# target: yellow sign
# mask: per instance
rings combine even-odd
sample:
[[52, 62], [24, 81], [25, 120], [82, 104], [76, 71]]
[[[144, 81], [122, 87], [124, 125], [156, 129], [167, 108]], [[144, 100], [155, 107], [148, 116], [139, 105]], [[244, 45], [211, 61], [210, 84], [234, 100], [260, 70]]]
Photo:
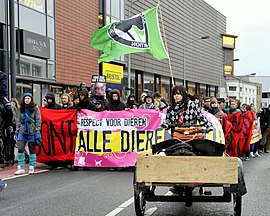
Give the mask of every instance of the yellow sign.
[[226, 65], [224, 65], [224, 76], [231, 76], [232, 74], [232, 66]]
[[124, 75], [124, 70], [123, 66], [107, 63], [103, 62], [102, 65], [102, 74], [106, 76], [106, 82], [109, 83], [120, 84], [122, 83], [123, 73]]
[[234, 49], [235, 47], [235, 38], [234, 37], [224, 36], [223, 37], [223, 47], [225, 48], [229, 48]]

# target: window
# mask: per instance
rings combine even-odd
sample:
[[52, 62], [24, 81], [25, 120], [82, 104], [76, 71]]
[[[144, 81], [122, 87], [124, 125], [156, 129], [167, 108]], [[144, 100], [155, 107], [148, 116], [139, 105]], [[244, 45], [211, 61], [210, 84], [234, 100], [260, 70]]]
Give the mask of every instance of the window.
[[236, 91], [237, 87], [235, 86], [229, 86], [229, 91]]
[[270, 98], [270, 92], [265, 92], [267, 93], [262, 93], [262, 98]]
[[30, 0], [32, 1], [26, 0], [19, 0], [19, 3], [23, 5], [38, 11], [44, 13], [45, 11], [45, 0]]
[[21, 73], [21, 75], [29, 75], [30, 77], [31, 73], [30, 68], [30, 64], [25, 62], [23, 62], [21, 61], [20, 65], [21, 65], [20, 69]]
[[45, 14], [42, 14], [30, 9], [23, 6], [20, 6], [19, 10], [20, 12], [20, 28], [23, 29], [28, 30], [35, 33], [43, 35], [46, 35], [46, 16], [43, 15]]
[[245, 93], [249, 92], [248, 91], [246, 87], [245, 89]]
[[241, 86], [240, 88], [240, 92], [242, 92], [243, 88]]
[[6, 22], [5, 19], [5, 2], [9, 2], [8, 1], [0, 0], [0, 22], [5, 23]]
[[33, 76], [40, 77], [41, 77], [41, 67], [37, 65], [34, 65], [33, 63], [32, 68], [32, 72]]
[[54, 0], [47, 0], [47, 15], [54, 16]]

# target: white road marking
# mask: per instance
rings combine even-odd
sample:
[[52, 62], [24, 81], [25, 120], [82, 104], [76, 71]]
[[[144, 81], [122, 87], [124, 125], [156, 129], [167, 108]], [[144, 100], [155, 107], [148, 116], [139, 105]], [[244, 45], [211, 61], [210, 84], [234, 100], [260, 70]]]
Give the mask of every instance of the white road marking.
[[105, 216], [114, 216], [121, 212], [123, 210], [127, 207], [134, 202], [134, 198], [133, 197], [131, 198], [122, 204], [118, 207], [116, 208], [112, 211]]
[[[121, 212], [123, 210], [127, 207], [134, 202], [134, 197], [131, 198], [122, 204], [118, 207], [113, 210], [114, 211], [109, 212], [106, 216], [114, 216]], [[151, 216], [157, 209], [158, 208], [154, 207], [149, 209], [145, 212], [145, 216]], [[171, 196], [173, 193], [169, 191], [164, 195], [169, 196]]]
[[150, 216], [158, 209], [155, 207], [151, 208], [149, 208], [145, 213], [144, 215], [146, 216]]
[[[2, 180], [9, 180], [21, 177], [30, 175], [27, 173], [25, 174], [17, 175], [10, 177], [5, 178]], [[38, 170], [40, 171], [35, 171], [35, 174], [46, 172], [50, 171], [48, 170]]]

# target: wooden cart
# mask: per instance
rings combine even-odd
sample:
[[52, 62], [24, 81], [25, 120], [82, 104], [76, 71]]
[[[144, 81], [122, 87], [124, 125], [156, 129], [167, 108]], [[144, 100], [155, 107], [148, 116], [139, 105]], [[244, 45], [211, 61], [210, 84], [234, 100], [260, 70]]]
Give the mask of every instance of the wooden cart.
[[[136, 215], [139, 216], [143, 216], [145, 211], [146, 201], [182, 202], [186, 202], [186, 205], [191, 206], [193, 202], [233, 202], [234, 214], [236, 216], [241, 216], [241, 209], [242, 197], [237, 194], [238, 182], [238, 159], [231, 157], [209, 156], [140, 156], [137, 160], [136, 168], [134, 176], [134, 199]], [[156, 195], [155, 190], [156, 186], [174, 186], [176, 185], [183, 188], [183, 193], [176, 196]], [[204, 192], [204, 187], [223, 187], [224, 194], [218, 196], [211, 195], [211, 192]], [[192, 191], [195, 187], [199, 187], [199, 195], [193, 195]]]

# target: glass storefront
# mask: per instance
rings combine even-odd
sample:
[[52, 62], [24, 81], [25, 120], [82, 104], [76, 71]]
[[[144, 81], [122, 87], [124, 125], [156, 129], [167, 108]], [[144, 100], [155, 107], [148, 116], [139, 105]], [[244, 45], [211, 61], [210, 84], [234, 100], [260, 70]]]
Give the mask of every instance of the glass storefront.
[[[32, 92], [37, 103], [41, 105], [43, 96], [50, 90], [50, 82], [52, 85], [55, 81], [55, 4], [55, 0], [15, 0], [14, 11], [15, 14], [14, 19], [15, 23], [16, 58], [16, 76], [17, 80], [16, 93], [17, 98], [20, 99], [21, 95], [26, 92]], [[0, 70], [4, 70], [8, 72], [9, 58], [6, 54], [7, 47], [10, 47], [10, 41], [7, 29], [9, 27], [7, 24], [6, 15], [8, 11], [8, 1], [0, 0]], [[46, 82], [47, 88], [41, 82]]]
[[170, 100], [170, 78], [166, 77], [162, 77], [161, 80], [161, 92], [160, 92], [163, 98], [167, 99], [165, 100]]

